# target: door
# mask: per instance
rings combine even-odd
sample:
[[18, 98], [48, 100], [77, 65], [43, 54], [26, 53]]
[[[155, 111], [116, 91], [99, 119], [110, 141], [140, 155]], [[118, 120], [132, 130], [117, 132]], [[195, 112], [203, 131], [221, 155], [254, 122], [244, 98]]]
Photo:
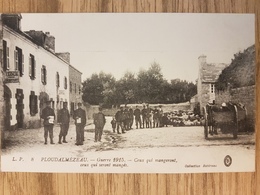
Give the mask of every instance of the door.
[[12, 94], [11, 96], [11, 91], [5, 84], [4, 89], [4, 96], [5, 106], [4, 121], [4, 125], [5, 129], [3, 130], [10, 130], [11, 125], [10, 120], [11, 122], [11, 100]]
[[17, 128], [20, 129], [18, 128], [23, 128], [24, 112], [23, 114], [24, 106], [23, 101], [24, 97], [23, 90], [21, 89], [17, 89], [16, 94], [16, 98], [17, 102], [16, 107], [17, 113], [16, 117], [17, 121]]

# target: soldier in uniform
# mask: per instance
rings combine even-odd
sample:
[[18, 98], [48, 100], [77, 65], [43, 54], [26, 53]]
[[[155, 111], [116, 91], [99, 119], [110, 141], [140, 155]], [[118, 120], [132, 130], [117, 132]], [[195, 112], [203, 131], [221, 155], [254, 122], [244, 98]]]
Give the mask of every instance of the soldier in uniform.
[[149, 104], [147, 104], [146, 109], [146, 128], [150, 128], [148, 127], [153, 128], [151, 127], [153, 118], [153, 113], [150, 111], [152, 111], [150, 107], [149, 108]]
[[159, 111], [159, 127], [162, 127], [162, 122], [163, 112], [161, 104], [159, 107], [158, 113]]
[[132, 107], [130, 107], [129, 110], [129, 129], [133, 129], [132, 128], [134, 117], [134, 115]]
[[147, 110], [144, 104], [143, 107], [143, 108], [141, 112], [142, 116], [142, 122], [143, 126], [142, 124], [143, 128], [145, 128], [147, 115]]
[[48, 133], [50, 138], [50, 143], [53, 144], [54, 144], [53, 139], [53, 129], [55, 117], [55, 115], [54, 111], [51, 107], [51, 101], [47, 101], [47, 105], [42, 111], [41, 118], [44, 119], [43, 126], [44, 124], [44, 137], [45, 141], [44, 144], [47, 144]]
[[99, 106], [99, 111], [98, 113], [94, 115], [94, 119], [95, 131], [95, 142], [100, 141], [101, 141], [101, 138], [103, 133], [103, 129], [106, 122], [105, 116], [102, 112], [102, 108], [100, 107]]
[[159, 113], [159, 111], [156, 106], [154, 110], [154, 115], [153, 116], [154, 120], [152, 121], [154, 121], [153, 126], [154, 128], [159, 127], [159, 116], [160, 118]]
[[120, 107], [120, 110], [118, 110], [115, 116], [116, 121], [117, 125], [117, 133], [120, 134], [119, 130], [121, 127], [121, 132], [124, 133], [125, 133], [124, 129], [123, 120], [123, 107]]
[[63, 143], [67, 143], [66, 138], [68, 132], [70, 119], [70, 115], [67, 107], [67, 102], [65, 102], [63, 103], [63, 107], [62, 109], [58, 111], [58, 123], [60, 123], [60, 127], [59, 142], [57, 143], [62, 144], [61, 140], [62, 140], [63, 137]]
[[139, 108], [138, 107], [137, 105], [135, 110], [134, 111], [135, 120], [137, 130], [138, 129], [138, 125], [139, 123], [139, 128], [142, 128], [141, 121], [141, 112]]
[[78, 109], [74, 111], [74, 115], [73, 117], [75, 121], [76, 129], [76, 145], [83, 145], [84, 137], [84, 128], [86, 124], [86, 113], [84, 109], [82, 109], [82, 103], [78, 103]]
[[122, 116], [123, 120], [123, 125], [125, 130], [129, 130], [130, 119], [128, 107], [126, 106], [125, 105], [125, 110], [123, 112], [123, 118]]

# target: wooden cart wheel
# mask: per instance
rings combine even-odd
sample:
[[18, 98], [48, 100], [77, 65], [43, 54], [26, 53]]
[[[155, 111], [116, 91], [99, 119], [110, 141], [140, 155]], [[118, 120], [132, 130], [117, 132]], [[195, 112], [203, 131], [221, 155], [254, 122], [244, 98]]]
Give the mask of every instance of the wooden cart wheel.
[[234, 105], [235, 116], [234, 121], [233, 137], [235, 139], [237, 139], [238, 129], [238, 110], [236, 105]]
[[206, 107], [203, 107], [204, 115], [204, 121], [205, 119], [204, 128], [204, 135], [205, 139], [208, 139], [208, 117]]

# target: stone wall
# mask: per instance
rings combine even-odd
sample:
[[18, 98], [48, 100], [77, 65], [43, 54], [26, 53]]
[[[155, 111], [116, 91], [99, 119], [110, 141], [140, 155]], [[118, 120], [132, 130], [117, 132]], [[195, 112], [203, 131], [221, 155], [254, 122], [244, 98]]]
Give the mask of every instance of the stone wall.
[[205, 107], [209, 101], [210, 99], [210, 84], [206, 83], [203, 83], [201, 86], [201, 90], [199, 95], [200, 99], [199, 97], [200, 110], [200, 113], [203, 113], [203, 107]]
[[256, 110], [255, 97], [256, 97], [255, 92], [255, 85], [251, 86], [250, 86], [232, 89], [225, 91], [216, 93], [216, 104], [220, 104], [224, 102], [228, 102], [230, 101], [234, 103], [240, 103], [246, 106], [248, 116], [247, 119], [247, 123], [248, 129], [249, 131], [253, 131], [255, 128], [255, 114]]
[[221, 105], [223, 102], [227, 102], [231, 101], [231, 95], [229, 90], [224, 90], [226, 91], [216, 91], [216, 97], [215, 102], [217, 105]]

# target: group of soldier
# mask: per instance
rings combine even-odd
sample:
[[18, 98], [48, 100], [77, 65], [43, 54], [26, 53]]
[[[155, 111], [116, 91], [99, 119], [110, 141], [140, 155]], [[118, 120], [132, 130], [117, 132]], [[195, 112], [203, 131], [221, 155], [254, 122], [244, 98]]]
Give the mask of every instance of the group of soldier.
[[143, 107], [141, 110], [137, 105], [134, 111], [132, 107], [129, 108], [126, 104], [124, 107], [120, 105], [120, 109], [116, 112], [115, 116], [111, 122], [113, 130], [113, 132], [117, 131], [118, 134], [123, 133], [124, 133], [128, 130], [132, 129], [132, 127], [135, 120], [136, 129], [141, 128], [151, 128], [160, 127], [164, 124], [162, 123], [163, 115], [163, 111], [160, 105], [159, 109], [156, 107], [153, 109], [149, 107], [149, 104], [146, 105], [143, 105]]
[[[54, 144], [53, 137], [53, 130], [55, 117], [55, 113], [53, 109], [50, 107], [51, 103], [49, 100], [46, 107], [42, 110], [41, 118], [45, 121], [43, 122], [44, 128], [44, 144], [47, 144], [48, 134], [50, 139], [50, 144]], [[75, 145], [83, 145], [84, 139], [84, 128], [86, 124], [87, 120], [86, 116], [86, 112], [82, 107], [82, 103], [78, 103], [78, 108], [74, 111], [73, 116], [74, 121], [75, 119], [76, 133], [76, 141]], [[63, 102], [63, 108], [58, 111], [57, 123], [60, 125], [59, 141], [57, 142], [60, 144], [65, 143], [69, 143], [66, 141], [66, 137], [68, 133], [70, 121], [70, 116], [68, 108], [67, 102]], [[101, 138], [103, 131], [104, 126], [106, 122], [104, 114], [102, 113], [102, 109], [100, 106], [99, 111], [99, 112], [94, 115], [95, 135], [95, 142], [100, 141], [101, 141]]]

